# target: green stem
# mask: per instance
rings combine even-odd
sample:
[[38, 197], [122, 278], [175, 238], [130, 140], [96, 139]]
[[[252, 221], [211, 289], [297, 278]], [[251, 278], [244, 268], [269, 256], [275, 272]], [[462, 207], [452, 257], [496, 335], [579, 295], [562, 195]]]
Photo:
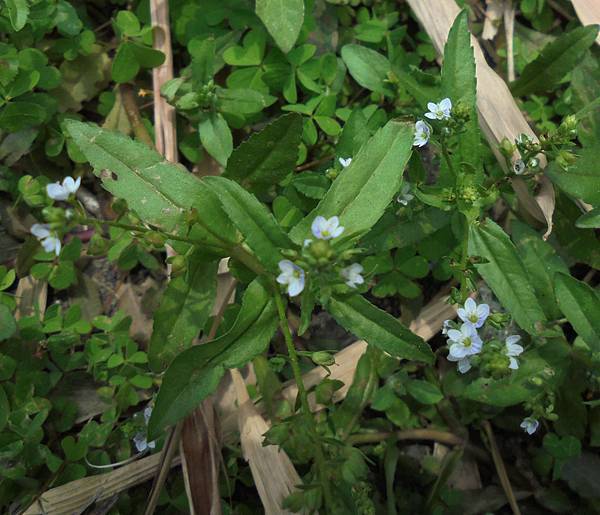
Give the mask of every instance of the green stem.
[[280, 321], [280, 327], [284, 336], [295, 381], [298, 388], [298, 394], [300, 398], [301, 408], [303, 414], [306, 419], [307, 425], [315, 444], [315, 462], [322, 487], [326, 510], [333, 508], [333, 498], [326, 471], [325, 458], [322, 446], [311, 411], [308, 399], [308, 395], [303, 382], [302, 375], [297, 354], [289, 327], [286, 312], [285, 304], [281, 295], [277, 289], [275, 291], [275, 299]]
[[450, 155], [449, 154], [447, 149], [446, 140], [447, 139], [443, 138], [440, 143], [441, 151], [445, 161], [452, 175], [452, 176], [456, 178], [456, 173], [453, 166]]
[[465, 216], [465, 228], [463, 237], [462, 242], [461, 251], [460, 272], [461, 270], [460, 285], [460, 292], [461, 302], [465, 301], [468, 295], [467, 271], [468, 253], [469, 229], [470, 224], [470, 220]]

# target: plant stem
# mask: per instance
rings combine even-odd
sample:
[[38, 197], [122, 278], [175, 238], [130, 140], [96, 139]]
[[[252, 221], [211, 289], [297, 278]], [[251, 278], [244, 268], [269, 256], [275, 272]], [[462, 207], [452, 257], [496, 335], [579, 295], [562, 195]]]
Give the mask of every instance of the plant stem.
[[277, 289], [275, 291], [275, 300], [280, 321], [280, 327], [284, 336], [295, 381], [297, 385], [301, 405], [301, 409], [306, 420], [307, 425], [315, 444], [314, 454], [318, 474], [322, 487], [326, 510], [333, 508], [333, 498], [328, 479], [325, 466], [325, 458], [322, 446], [311, 411], [308, 399], [308, 395], [303, 382], [301, 370], [299, 364], [298, 355], [295, 348], [288, 323], [285, 304], [281, 295]]
[[465, 215], [465, 228], [461, 248], [461, 254], [460, 269], [461, 273], [460, 282], [460, 290], [461, 302], [464, 302], [466, 299], [468, 294], [467, 289], [467, 271], [468, 251], [469, 231], [470, 221]]

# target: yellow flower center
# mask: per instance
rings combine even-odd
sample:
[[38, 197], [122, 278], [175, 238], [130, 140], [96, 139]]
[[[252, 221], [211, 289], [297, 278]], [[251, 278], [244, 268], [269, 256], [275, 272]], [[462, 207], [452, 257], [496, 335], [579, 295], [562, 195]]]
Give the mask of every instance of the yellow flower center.
[[466, 347], [470, 347], [472, 344], [471, 338], [469, 337], [468, 337], [463, 340], [463, 346]]

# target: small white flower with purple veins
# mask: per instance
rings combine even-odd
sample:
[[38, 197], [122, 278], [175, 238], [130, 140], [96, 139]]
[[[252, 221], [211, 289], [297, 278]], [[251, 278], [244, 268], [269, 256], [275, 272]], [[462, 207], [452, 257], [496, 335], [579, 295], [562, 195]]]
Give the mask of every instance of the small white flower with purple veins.
[[305, 275], [303, 269], [289, 260], [281, 260], [278, 265], [281, 271], [280, 275], [276, 279], [278, 283], [287, 286], [287, 292], [290, 297], [293, 297], [299, 294], [303, 291], [305, 284]]
[[61, 242], [55, 233], [51, 233], [49, 224], [40, 224], [36, 223], [31, 226], [30, 230], [31, 234], [37, 238], [46, 252], [54, 252], [58, 256], [61, 250]]
[[429, 112], [425, 113], [425, 117], [435, 120], [440, 120], [449, 119], [451, 116], [452, 103], [449, 98], [445, 98], [437, 104], [433, 102], [429, 102], [427, 105]]
[[468, 356], [476, 354], [480, 352], [482, 347], [482, 341], [478, 335], [476, 330], [472, 325], [464, 323], [460, 328], [460, 330], [452, 329], [448, 329], [449, 351], [449, 356], [455, 358], [450, 361], [457, 361]]
[[345, 279], [345, 284], [352, 288], [356, 288], [358, 284], [359, 285], [364, 283], [364, 277], [361, 275], [364, 270], [363, 266], [358, 263], [354, 263], [349, 266], [342, 269], [341, 272], [342, 277]]
[[530, 435], [534, 434], [537, 430], [539, 426], [539, 421], [533, 417], [527, 417], [525, 418], [524, 418], [520, 425], [520, 426], [524, 431]]
[[49, 184], [46, 186], [47, 196], [54, 200], [63, 201], [67, 200], [70, 195], [76, 193], [81, 183], [81, 177], [77, 178], [76, 180], [69, 176], [63, 180], [62, 185], [58, 182]]
[[489, 304], [477, 304], [472, 298], [468, 298], [463, 307], [458, 309], [457, 313], [460, 319], [464, 322], [471, 325], [476, 328], [482, 327], [490, 312]]
[[519, 368], [519, 363], [516, 357], [520, 355], [524, 350], [522, 346], [517, 343], [522, 338], [518, 335], [512, 335], [507, 337], [505, 341], [506, 347], [505, 353], [509, 358], [510, 361], [509, 368], [515, 370]]
[[351, 157], [345, 158], [341, 158], [341, 156], [338, 160], [341, 165], [344, 168], [346, 168], [351, 165], [352, 159]]
[[453, 362], [457, 362], [457, 368], [460, 373], [464, 374], [472, 368], [469, 356], [461, 358], [456, 358], [449, 354], [447, 360]]
[[413, 146], [422, 147], [428, 143], [430, 136], [431, 129], [428, 124], [421, 120], [418, 120], [415, 124], [415, 131], [414, 135]]
[[404, 182], [401, 189], [400, 193], [397, 198], [397, 202], [406, 207], [410, 201], [414, 199], [414, 195], [411, 193], [412, 187], [410, 183]]
[[336, 216], [327, 219], [322, 216], [317, 216], [314, 220], [311, 227], [312, 233], [318, 239], [328, 240], [339, 236], [344, 232], [344, 227], [339, 225], [339, 218]]

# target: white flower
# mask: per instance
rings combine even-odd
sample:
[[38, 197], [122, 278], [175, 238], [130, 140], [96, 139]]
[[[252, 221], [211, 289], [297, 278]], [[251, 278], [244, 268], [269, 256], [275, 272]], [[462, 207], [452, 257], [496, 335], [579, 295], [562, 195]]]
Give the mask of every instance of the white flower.
[[344, 168], [348, 167], [351, 163], [352, 162], [352, 158], [351, 157], [345, 158], [341, 158], [341, 156], [338, 160], [342, 167]]
[[513, 166], [513, 170], [516, 175], [520, 175], [524, 173], [526, 168], [526, 166], [523, 160], [521, 159], [517, 159], [514, 164]]
[[[154, 449], [156, 445], [155, 441], [148, 442], [145, 432], [140, 431], [133, 437], [133, 441], [136, 448], [138, 452], [142, 452], [148, 449]], [[152, 406], [147, 406], [143, 412], [143, 416], [146, 426], [148, 425], [152, 412]]]
[[305, 283], [305, 275], [303, 270], [299, 266], [288, 260], [281, 260], [278, 265], [282, 273], [276, 279], [279, 284], [287, 285], [287, 292], [290, 297], [296, 296], [303, 291]]
[[428, 124], [421, 120], [418, 120], [415, 124], [415, 132], [414, 137], [413, 146], [423, 147], [428, 142], [430, 135], [430, 128]]
[[341, 274], [344, 279], [346, 279], [345, 284], [352, 288], [356, 288], [356, 286], [364, 283], [364, 279], [362, 275], [361, 275], [364, 269], [363, 266], [358, 263], [354, 263], [349, 266], [342, 269]]
[[400, 193], [397, 198], [397, 202], [398, 202], [404, 206], [408, 205], [408, 204], [415, 196], [410, 192], [412, 188], [409, 182], [404, 182], [401, 189]]
[[472, 298], [468, 298], [465, 303], [463, 308], [459, 308], [457, 311], [459, 318], [464, 322], [471, 325], [476, 328], [482, 327], [490, 312], [490, 307], [486, 304], [479, 304], [478, 306]]
[[451, 355], [448, 355], [447, 360], [453, 362], [457, 362], [457, 367], [458, 371], [462, 374], [464, 374], [470, 370], [472, 368], [469, 356], [468, 356], [461, 358], [456, 358]]
[[30, 230], [31, 234], [35, 236], [40, 241], [42, 246], [46, 252], [54, 252], [58, 256], [61, 250], [61, 243], [60, 239], [56, 235], [56, 233], [51, 233], [50, 229], [48, 224], [36, 224], [38, 223], [32, 225]]
[[316, 238], [326, 240], [338, 237], [343, 233], [344, 227], [339, 225], [339, 219], [336, 215], [326, 220], [323, 216], [317, 216], [314, 220], [311, 227], [312, 233]]
[[433, 102], [429, 102], [427, 105], [429, 112], [425, 113], [425, 117], [438, 120], [449, 119], [451, 115], [452, 104], [450, 98], [445, 98], [437, 104]]
[[507, 337], [505, 341], [506, 349], [505, 353], [509, 358], [510, 361], [509, 368], [515, 370], [519, 368], [519, 363], [515, 356], [519, 356], [524, 350], [522, 346], [516, 343], [522, 338], [518, 335], [513, 335]]
[[62, 185], [59, 182], [48, 184], [46, 188], [48, 197], [54, 200], [62, 201], [67, 200], [70, 195], [76, 193], [80, 185], [81, 181], [81, 177], [77, 178], [76, 180], [69, 176], [63, 180]]
[[532, 417], [527, 417], [525, 418], [524, 418], [520, 425], [521, 428], [530, 435], [531, 435], [536, 432], [539, 426], [539, 421], [536, 419]]
[[482, 347], [482, 342], [475, 328], [469, 324], [462, 324], [460, 330], [452, 329], [448, 329], [448, 338], [451, 343], [449, 347], [449, 356], [456, 358], [451, 361], [457, 361], [467, 356], [476, 354], [480, 352]]

